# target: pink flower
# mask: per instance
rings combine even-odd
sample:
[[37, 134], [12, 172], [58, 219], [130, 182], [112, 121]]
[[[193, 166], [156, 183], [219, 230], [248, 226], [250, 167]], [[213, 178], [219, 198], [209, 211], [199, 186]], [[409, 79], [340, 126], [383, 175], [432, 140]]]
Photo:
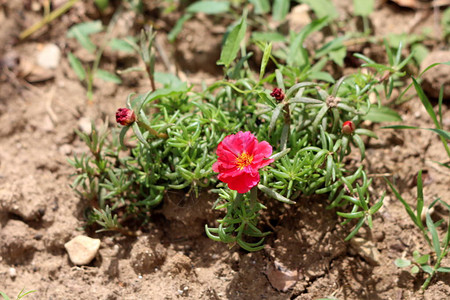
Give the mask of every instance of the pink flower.
[[353, 122], [351, 121], [345, 121], [343, 124], [342, 128], [342, 132], [345, 134], [349, 135], [353, 133], [355, 130], [355, 126]]
[[272, 153], [272, 146], [266, 141], [259, 142], [253, 134], [248, 131], [244, 132], [240, 131], [238, 133], [226, 136], [223, 141], [219, 143], [216, 153], [218, 155], [218, 159], [212, 167], [213, 171], [218, 172], [218, 179], [228, 184], [229, 188], [240, 193], [245, 193], [258, 184], [260, 180], [259, 169], [272, 163], [274, 160], [269, 158]]
[[116, 122], [124, 126], [128, 126], [135, 122], [136, 121], [136, 117], [134, 111], [127, 108], [119, 108], [116, 113]]

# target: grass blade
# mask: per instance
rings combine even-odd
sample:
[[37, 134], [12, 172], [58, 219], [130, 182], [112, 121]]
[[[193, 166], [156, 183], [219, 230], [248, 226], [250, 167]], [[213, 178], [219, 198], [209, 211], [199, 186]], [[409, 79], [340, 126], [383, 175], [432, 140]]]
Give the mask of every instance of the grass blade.
[[399, 193], [392, 184], [387, 178], [385, 178], [386, 182], [387, 182], [391, 189], [394, 193], [396, 197], [403, 205], [408, 214], [414, 223], [420, 228], [420, 225], [419, 225], [416, 217], [408, 203], [403, 199]]
[[10, 300], [10, 299], [5, 293], [0, 291], [0, 296], [2, 296], [4, 300]]
[[219, 2], [217, 1], [197, 1], [199, 2], [195, 2], [187, 7], [186, 12], [191, 13], [199, 13], [212, 14], [216, 14], [225, 13], [229, 11], [230, 6], [230, 2], [226, 1]]
[[443, 99], [444, 89], [444, 85], [442, 85], [440, 90], [438, 102], [439, 111], [438, 109], [439, 121], [440, 127], [438, 128], [442, 128], [442, 107]]
[[267, 64], [270, 58], [272, 47], [272, 43], [268, 43], [270, 44], [266, 44], [261, 64], [259, 79], [260, 80], [263, 78]]
[[369, 111], [362, 119], [367, 120], [375, 122], [389, 122], [402, 121], [402, 119], [399, 114], [395, 111], [387, 107], [382, 106], [380, 107], [372, 106]]
[[285, 18], [288, 12], [289, 12], [290, 2], [289, 0], [275, 0], [273, 5], [272, 14], [273, 19], [277, 21], [283, 21]]
[[416, 208], [417, 212], [416, 217], [417, 215], [417, 220], [420, 224], [422, 223], [421, 218], [424, 202], [423, 191], [422, 171], [423, 170], [420, 170], [417, 176], [417, 206]]
[[68, 58], [71, 68], [73, 69], [80, 81], [83, 81], [86, 77], [86, 72], [80, 60], [74, 55], [70, 52], [68, 54]]
[[115, 74], [102, 69], [97, 69], [97, 71], [95, 73], [95, 77], [103, 80], [108, 82], [112, 82], [117, 84], [121, 84], [122, 82], [121, 78]]
[[234, 27], [228, 35], [224, 44], [219, 61], [216, 63], [219, 65], [224, 65], [227, 69], [234, 59], [235, 59], [240, 48], [240, 45], [245, 36], [246, 28], [247, 30], [246, 16], [245, 12], [241, 19], [240, 23]]
[[434, 223], [428, 211], [426, 214], [426, 222], [428, 229], [430, 232], [432, 237], [432, 241], [435, 253], [436, 253], [437, 257], [439, 257], [441, 256], [441, 252], [440, 243], [436, 228]]
[[436, 115], [430, 102], [424, 92], [422, 88], [415, 78], [412, 78], [414, 86], [419, 97], [426, 110], [432, 119], [436, 127], [436, 128], [440, 129], [440, 125], [437, 119]]

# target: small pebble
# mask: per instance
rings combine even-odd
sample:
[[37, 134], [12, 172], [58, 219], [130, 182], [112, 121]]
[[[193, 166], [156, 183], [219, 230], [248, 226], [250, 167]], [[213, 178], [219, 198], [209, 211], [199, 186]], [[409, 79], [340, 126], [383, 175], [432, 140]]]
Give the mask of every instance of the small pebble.
[[231, 260], [234, 262], [239, 262], [239, 254], [236, 252], [234, 252], [231, 257]]
[[39, 233], [35, 235], [34, 234], [34, 239], [39, 241], [40, 240], [42, 239], [43, 235]]
[[70, 155], [72, 152], [72, 146], [68, 144], [64, 144], [60, 146], [58, 150], [59, 150], [60, 154], [65, 155]]
[[74, 238], [68, 242], [64, 245], [69, 255], [70, 260], [76, 265], [85, 265], [89, 264], [96, 255], [100, 247], [100, 239], [93, 239], [89, 237], [80, 235]]
[[91, 124], [92, 124], [90, 119], [86, 117], [81, 117], [78, 122], [78, 126], [81, 131], [86, 134], [91, 134], [92, 129]]
[[46, 44], [42, 49], [37, 55], [37, 61], [38, 65], [44, 68], [49, 69], [53, 69], [57, 68], [60, 62], [61, 54], [61, 52], [59, 48], [54, 44]]
[[374, 239], [375, 237], [376, 241], [381, 242], [385, 239], [385, 235], [384, 232], [378, 231], [380, 232], [375, 232], [374, 235]]
[[9, 274], [11, 278], [11, 279], [15, 279], [17, 275], [16, 269], [12, 267], [9, 269]]

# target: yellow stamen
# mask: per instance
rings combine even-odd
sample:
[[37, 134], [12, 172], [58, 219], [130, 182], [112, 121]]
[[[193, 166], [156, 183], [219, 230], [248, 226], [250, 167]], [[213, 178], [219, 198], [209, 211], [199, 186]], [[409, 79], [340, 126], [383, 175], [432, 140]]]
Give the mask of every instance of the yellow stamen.
[[235, 161], [238, 168], [241, 170], [245, 167], [251, 164], [253, 160], [253, 155], [249, 155], [247, 152], [243, 152], [239, 157], [237, 157]]

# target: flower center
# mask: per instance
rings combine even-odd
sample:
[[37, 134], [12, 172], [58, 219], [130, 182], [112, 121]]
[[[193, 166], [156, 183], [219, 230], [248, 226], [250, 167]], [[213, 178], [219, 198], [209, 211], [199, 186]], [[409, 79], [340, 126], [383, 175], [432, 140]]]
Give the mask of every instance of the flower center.
[[239, 157], [237, 157], [235, 161], [238, 168], [241, 170], [245, 167], [250, 165], [252, 163], [253, 159], [253, 155], [249, 155], [247, 152], [243, 152]]

